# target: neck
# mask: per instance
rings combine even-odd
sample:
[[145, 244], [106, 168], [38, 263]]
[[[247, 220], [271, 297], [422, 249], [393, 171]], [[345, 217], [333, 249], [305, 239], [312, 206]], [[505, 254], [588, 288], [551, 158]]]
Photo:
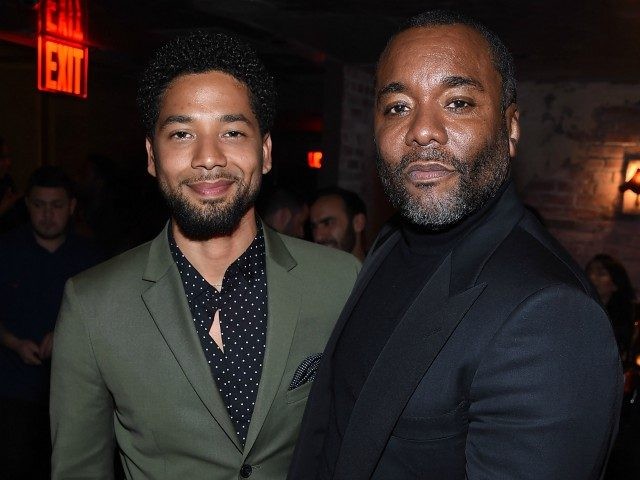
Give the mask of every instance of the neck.
[[228, 235], [215, 236], [206, 240], [192, 240], [186, 237], [178, 227], [176, 222], [172, 221], [172, 232], [177, 245], [190, 262], [210, 285], [221, 285], [226, 270], [251, 244], [257, 233], [255, 210], [252, 206], [243, 217], [233, 231]]
[[606, 306], [608, 306], [607, 305], [611, 299], [613, 294], [612, 293], [608, 293], [600, 296], [602, 304]]
[[55, 252], [66, 240], [66, 235], [62, 235], [58, 237], [51, 239], [42, 238], [38, 234], [34, 232], [34, 236], [37, 244], [43, 248], [51, 253]]
[[363, 243], [362, 236], [357, 234], [357, 238], [356, 243], [354, 247], [351, 252], [352, 256], [353, 255], [361, 261], [359, 262], [363, 262], [366, 255], [366, 254]]

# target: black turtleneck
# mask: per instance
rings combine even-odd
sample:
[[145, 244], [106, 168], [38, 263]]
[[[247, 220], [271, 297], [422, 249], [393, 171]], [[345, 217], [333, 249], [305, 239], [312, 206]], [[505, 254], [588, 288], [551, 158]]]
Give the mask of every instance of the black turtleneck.
[[480, 209], [451, 228], [439, 231], [429, 230], [406, 223], [402, 223], [400, 237], [371, 279], [350, 316], [337, 344], [333, 359], [333, 397], [329, 427], [323, 450], [323, 467], [319, 478], [331, 478], [344, 433], [348, 425], [352, 409], [375, 362], [403, 315], [440, 263], [462, 238], [478, 226], [493, 208], [511, 182], [506, 181], [495, 196]]

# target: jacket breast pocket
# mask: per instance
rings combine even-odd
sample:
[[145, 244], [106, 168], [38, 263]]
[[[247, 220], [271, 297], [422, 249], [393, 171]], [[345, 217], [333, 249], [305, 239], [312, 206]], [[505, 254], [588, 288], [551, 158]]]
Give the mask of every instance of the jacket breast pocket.
[[292, 404], [298, 402], [307, 398], [310, 392], [313, 382], [310, 381], [292, 390], [287, 391], [285, 395], [286, 401], [288, 404]]
[[440, 415], [420, 417], [403, 416], [398, 420], [371, 480], [386, 480], [391, 478], [441, 480], [465, 480], [465, 449], [468, 426], [468, 401], [463, 401], [455, 409]]
[[418, 442], [426, 442], [449, 438], [462, 434], [466, 434], [468, 427], [468, 414], [469, 402], [465, 400], [461, 402], [454, 410], [437, 416], [415, 417], [401, 416], [396, 425], [392, 433], [393, 436], [406, 440]]

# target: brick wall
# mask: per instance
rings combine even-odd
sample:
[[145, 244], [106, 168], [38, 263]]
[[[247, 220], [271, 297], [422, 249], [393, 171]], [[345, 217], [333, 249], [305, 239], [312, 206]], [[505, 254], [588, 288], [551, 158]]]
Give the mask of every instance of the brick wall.
[[341, 186], [361, 193], [366, 196], [370, 187], [366, 173], [370, 162], [373, 161], [375, 152], [372, 140], [373, 120], [372, 114], [373, 108], [373, 81], [370, 73], [362, 69], [351, 66], [345, 66], [343, 70], [344, 77], [343, 84], [343, 97], [341, 115], [341, 121], [342, 129], [340, 133], [339, 166], [338, 175]]
[[[640, 218], [620, 215], [621, 195], [618, 188], [623, 182], [625, 159], [636, 154], [640, 157], [640, 86], [602, 82], [563, 82], [549, 83], [521, 82], [518, 89], [522, 132], [518, 155], [513, 166], [515, 180], [523, 199], [540, 212], [550, 230], [582, 266], [596, 253], [608, 253], [618, 258], [628, 270], [636, 287], [640, 288]], [[369, 69], [348, 66], [343, 69], [344, 78], [338, 184], [360, 193], [370, 209], [370, 230], [373, 235], [391, 211], [382, 194], [375, 172], [375, 148], [372, 140], [373, 76]]]
[[392, 213], [391, 207], [387, 203], [378, 180], [375, 165], [376, 150], [373, 140], [373, 112], [374, 104], [373, 81], [373, 72], [369, 69], [346, 65], [343, 69], [343, 92], [341, 110], [341, 126], [339, 152], [338, 183], [341, 187], [357, 192], [361, 196], [368, 208], [367, 238], [372, 241], [375, 234]]
[[593, 255], [603, 252], [618, 258], [628, 270], [636, 287], [640, 288], [640, 218], [620, 215], [621, 195], [618, 187], [624, 182], [625, 159], [640, 153], [640, 89], [638, 85], [600, 83], [564, 83], [542, 84], [529, 82], [519, 85], [519, 100], [521, 115], [522, 138], [514, 170], [517, 183], [524, 200], [540, 212], [551, 231], [583, 267]]

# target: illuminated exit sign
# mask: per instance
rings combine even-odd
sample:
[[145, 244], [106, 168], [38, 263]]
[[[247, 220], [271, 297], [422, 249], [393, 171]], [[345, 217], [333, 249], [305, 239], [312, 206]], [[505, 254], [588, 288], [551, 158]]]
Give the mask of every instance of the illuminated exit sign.
[[320, 151], [308, 151], [307, 154], [307, 164], [309, 168], [316, 169], [321, 169], [322, 165], [323, 153]]
[[87, 98], [88, 62], [88, 49], [86, 45], [87, 33], [87, 19], [86, 0], [41, 0], [39, 17], [38, 54], [38, 89], [42, 91], [67, 94]]

